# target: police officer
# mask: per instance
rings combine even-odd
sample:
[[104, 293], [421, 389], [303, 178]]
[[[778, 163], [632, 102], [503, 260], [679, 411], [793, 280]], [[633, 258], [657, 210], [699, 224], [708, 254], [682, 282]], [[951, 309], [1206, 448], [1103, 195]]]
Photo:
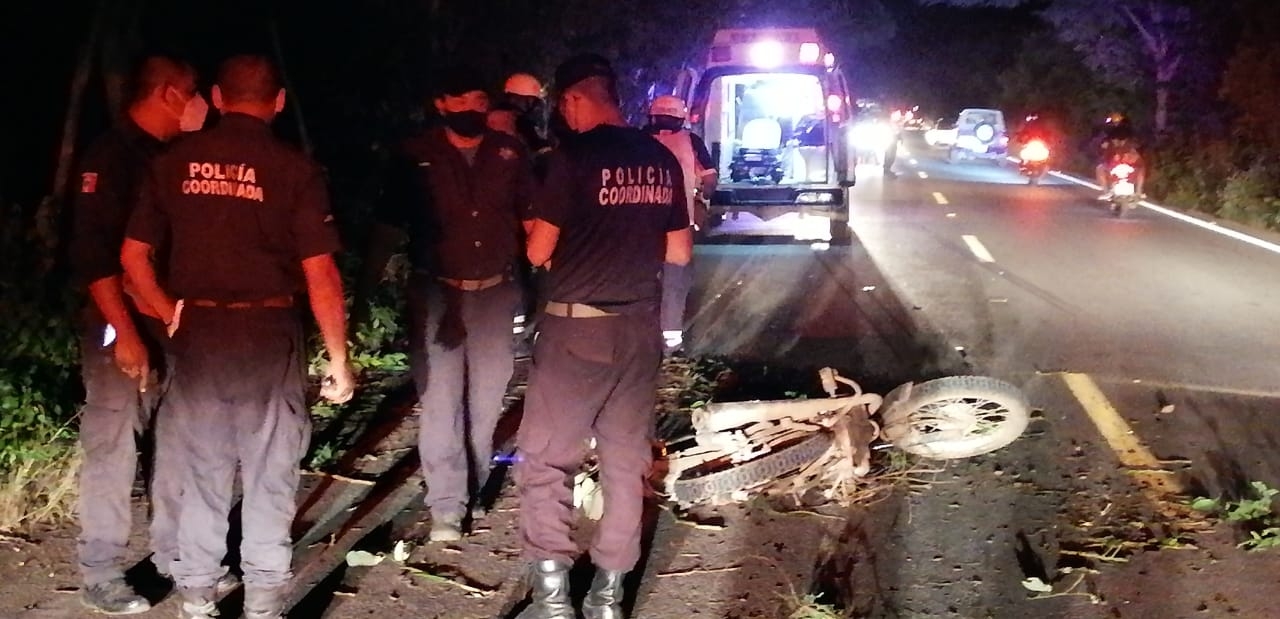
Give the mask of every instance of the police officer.
[[420, 399], [419, 449], [427, 486], [426, 503], [431, 515], [430, 541], [460, 540], [468, 510], [474, 519], [484, 513], [475, 498], [487, 481], [495, 431], [514, 366], [513, 318], [522, 296], [514, 272], [531, 218], [533, 180], [526, 151], [517, 138], [487, 129], [488, 98], [476, 70], [458, 66], [440, 78], [434, 105], [444, 124], [403, 144], [399, 179], [394, 180], [375, 215], [376, 225], [361, 288], [366, 291], [383, 273], [397, 227], [408, 230], [412, 268], [408, 291], [413, 372]]
[[[79, 478], [79, 560], [84, 582], [83, 602], [90, 608], [109, 614], [144, 612], [151, 604], [125, 584], [122, 566], [131, 527], [130, 499], [137, 468], [136, 433], [152, 427], [155, 433], [151, 486], [150, 542], [157, 571], [166, 576], [177, 551], [177, 524], [181, 483], [172, 426], [157, 410], [169, 375], [162, 352], [163, 326], [155, 309], [140, 300], [122, 276], [119, 258], [125, 227], [150, 160], [162, 150], [163, 144], [183, 131], [197, 131], [204, 122], [208, 106], [197, 90], [195, 71], [187, 64], [165, 56], [147, 57], [133, 74], [131, 100], [123, 120], [91, 145], [82, 161], [79, 192], [74, 196], [70, 257], [79, 282], [87, 288], [91, 301], [83, 313], [81, 339], [82, 369], [86, 398], [81, 414], [80, 438], [84, 456]], [[151, 385], [153, 375], [163, 380]], [[228, 577], [223, 586], [236, 584]]]
[[[703, 140], [685, 128], [687, 107], [679, 97], [664, 95], [654, 98], [649, 111], [649, 123], [645, 130], [670, 150], [680, 164], [684, 178], [684, 187], [689, 219], [696, 229], [707, 226], [705, 198], [714, 192], [718, 177], [716, 167]], [[693, 273], [691, 265], [678, 265], [666, 263], [663, 269], [663, 291], [660, 324], [668, 353], [677, 350], [683, 344], [683, 329], [688, 294], [692, 283]]]
[[650, 445], [662, 344], [659, 328], [662, 263], [687, 264], [693, 249], [681, 165], [667, 149], [640, 130], [626, 128], [619, 108], [615, 74], [605, 59], [592, 54], [573, 57], [557, 68], [555, 82], [561, 114], [577, 135], [552, 153], [547, 179], [536, 201], [536, 216], [527, 253], [533, 265], [550, 265], [546, 314], [536, 343], [518, 444], [516, 474], [521, 500], [520, 523], [525, 556], [533, 562], [532, 604], [522, 616], [528, 619], [570, 619], [575, 616], [568, 595], [568, 570], [578, 550], [569, 534], [574, 519], [569, 475], [580, 466], [587, 439], [595, 437], [606, 506], [589, 551], [597, 570], [582, 609], [587, 619], [621, 618], [622, 580], [640, 557], [641, 516], [652, 455]]
[[[245, 618], [281, 618], [291, 576], [291, 531], [301, 459], [309, 439], [310, 422], [305, 399], [305, 344], [295, 298], [305, 288], [329, 358], [322, 396], [337, 403], [350, 399], [355, 384], [346, 363], [345, 316], [341, 281], [332, 254], [340, 248], [321, 171], [316, 164], [272, 136], [269, 124], [286, 102], [277, 71], [260, 56], [235, 56], [222, 64], [211, 96], [223, 116], [216, 127], [182, 141], [155, 160], [128, 228], [120, 259], [142, 297], [163, 317], [172, 339], [175, 373], [168, 399], [185, 455], [183, 503], [179, 531], [179, 557], [172, 568], [183, 599], [182, 618], [199, 619], [216, 615], [214, 587], [223, 557], [236, 468], [240, 467], [243, 492], [241, 557], [245, 583]], [[163, 289], [156, 279], [155, 247], [170, 247], [160, 267], [169, 280]]]

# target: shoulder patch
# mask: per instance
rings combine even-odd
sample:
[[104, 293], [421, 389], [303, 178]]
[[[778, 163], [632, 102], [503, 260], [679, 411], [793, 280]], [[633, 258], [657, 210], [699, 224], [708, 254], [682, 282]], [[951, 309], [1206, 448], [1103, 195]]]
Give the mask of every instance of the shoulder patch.
[[331, 214], [327, 214], [323, 219], [322, 223], [333, 223], [335, 220], [334, 216]]
[[92, 172], [86, 172], [81, 174], [81, 193], [86, 194], [91, 194], [96, 193], [96, 188], [98, 177], [98, 173]]
[[418, 161], [416, 164], [417, 167], [430, 167], [431, 163], [428, 161]]

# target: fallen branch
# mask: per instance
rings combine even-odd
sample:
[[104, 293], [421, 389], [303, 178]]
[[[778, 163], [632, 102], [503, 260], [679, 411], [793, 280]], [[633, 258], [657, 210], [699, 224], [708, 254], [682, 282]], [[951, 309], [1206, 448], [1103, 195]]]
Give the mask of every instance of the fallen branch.
[[736, 565], [720, 568], [698, 568], [680, 571], [658, 573], [656, 576], [660, 578], [665, 577], [670, 577], [720, 573], [739, 570], [743, 567], [740, 565]]

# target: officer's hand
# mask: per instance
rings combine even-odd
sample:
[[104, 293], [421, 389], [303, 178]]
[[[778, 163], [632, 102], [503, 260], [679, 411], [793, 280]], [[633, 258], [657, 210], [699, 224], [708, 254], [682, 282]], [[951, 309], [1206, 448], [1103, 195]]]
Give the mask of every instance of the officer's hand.
[[148, 352], [140, 337], [136, 333], [122, 334], [118, 332], [114, 348], [114, 356], [117, 366], [129, 377], [140, 380], [140, 387], [145, 387], [145, 382], [149, 374], [149, 363]]
[[330, 362], [321, 385], [320, 396], [336, 404], [341, 404], [350, 400], [354, 396], [355, 382], [354, 374], [346, 363], [335, 364]]

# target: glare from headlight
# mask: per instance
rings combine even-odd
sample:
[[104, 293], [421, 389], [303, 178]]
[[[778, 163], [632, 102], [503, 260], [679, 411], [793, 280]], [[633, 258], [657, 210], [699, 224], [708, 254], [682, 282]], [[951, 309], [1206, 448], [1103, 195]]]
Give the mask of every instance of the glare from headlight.
[[879, 151], [887, 149], [893, 138], [892, 132], [888, 126], [880, 123], [863, 122], [855, 124], [850, 133], [850, 141], [855, 148], [864, 150]]

